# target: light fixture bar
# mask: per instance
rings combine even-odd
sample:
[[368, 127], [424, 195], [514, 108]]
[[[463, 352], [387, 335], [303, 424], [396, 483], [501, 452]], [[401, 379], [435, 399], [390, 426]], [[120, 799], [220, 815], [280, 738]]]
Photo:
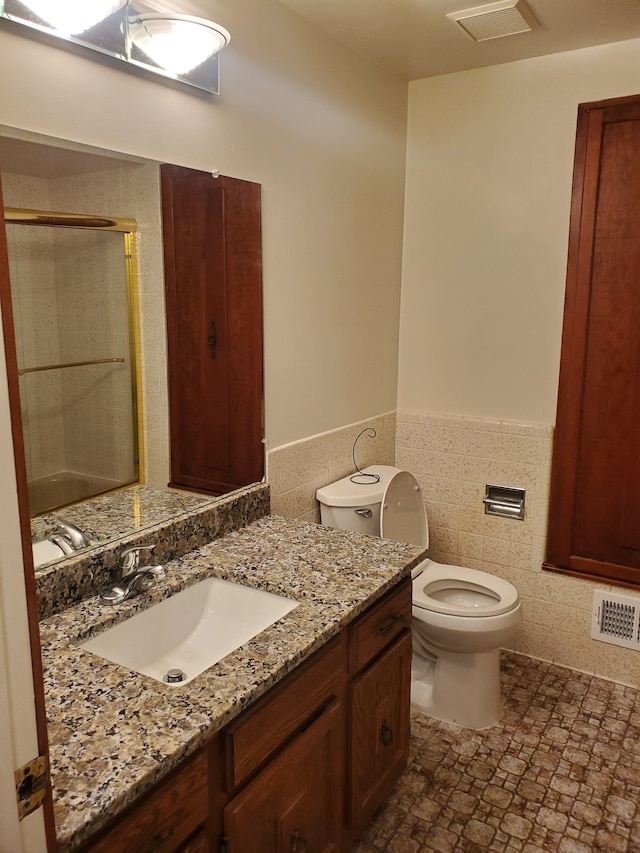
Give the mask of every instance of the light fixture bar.
[[62, 34], [77, 35], [82, 33], [124, 7], [128, 0], [22, 0], [23, 5], [32, 11], [36, 16]]
[[19, 26], [24, 35], [37, 32], [39, 38], [43, 35], [54, 43], [62, 41], [75, 46], [88, 57], [94, 52], [125, 63], [132, 68], [141, 69], [215, 94], [219, 93], [219, 71], [218, 52], [230, 42], [230, 34], [223, 26], [205, 19], [176, 13], [161, 12], [149, 8], [146, 0], [0, 0], [0, 25]]

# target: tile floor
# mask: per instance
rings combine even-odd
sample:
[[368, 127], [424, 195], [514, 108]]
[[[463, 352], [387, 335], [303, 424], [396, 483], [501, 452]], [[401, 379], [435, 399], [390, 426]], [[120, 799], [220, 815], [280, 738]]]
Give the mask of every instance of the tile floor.
[[393, 853], [510, 851], [555, 851], [559, 853], [640, 853], [640, 691], [516, 654], [504, 653], [502, 663], [505, 707], [498, 725], [478, 732], [413, 714], [409, 764], [391, 795], [368, 826], [352, 853]]

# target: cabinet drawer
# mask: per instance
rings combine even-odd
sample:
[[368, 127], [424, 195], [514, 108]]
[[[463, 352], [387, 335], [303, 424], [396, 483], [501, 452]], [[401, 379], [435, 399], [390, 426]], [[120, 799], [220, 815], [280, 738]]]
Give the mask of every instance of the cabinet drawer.
[[202, 750], [188, 759], [166, 780], [160, 783], [121, 817], [114, 828], [109, 830], [94, 842], [90, 842], [82, 849], [88, 853], [113, 853], [117, 851], [135, 851], [139, 853], [173, 853], [208, 817], [208, 774], [206, 753]]
[[350, 629], [349, 667], [350, 675], [354, 675], [364, 667], [392, 641], [411, 625], [411, 578], [406, 578], [380, 601], [363, 614]]
[[275, 687], [253, 707], [244, 713], [239, 721], [228, 726], [225, 731], [227, 766], [227, 790], [231, 790], [243, 782], [335, 696], [343, 689], [346, 658], [346, 638], [344, 631], [311, 658], [307, 663], [302, 665], [280, 685]]

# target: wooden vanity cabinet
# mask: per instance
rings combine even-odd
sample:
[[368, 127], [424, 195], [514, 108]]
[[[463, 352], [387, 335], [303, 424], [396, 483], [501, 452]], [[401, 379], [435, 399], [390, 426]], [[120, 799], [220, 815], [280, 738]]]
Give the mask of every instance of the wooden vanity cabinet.
[[237, 853], [347, 853], [406, 765], [409, 739], [409, 727], [411, 583], [407, 578], [269, 691], [125, 813], [115, 826], [81, 848], [84, 853]]

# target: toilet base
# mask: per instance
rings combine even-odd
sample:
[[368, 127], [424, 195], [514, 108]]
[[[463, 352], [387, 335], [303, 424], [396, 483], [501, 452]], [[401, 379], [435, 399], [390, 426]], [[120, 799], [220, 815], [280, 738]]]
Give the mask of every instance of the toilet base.
[[425, 658], [414, 650], [412, 662], [411, 707], [436, 719], [457, 724], [466, 728], [481, 729], [489, 727], [498, 722], [502, 709], [499, 649], [486, 652], [474, 653], [458, 653], [439, 650], [435, 660]]

